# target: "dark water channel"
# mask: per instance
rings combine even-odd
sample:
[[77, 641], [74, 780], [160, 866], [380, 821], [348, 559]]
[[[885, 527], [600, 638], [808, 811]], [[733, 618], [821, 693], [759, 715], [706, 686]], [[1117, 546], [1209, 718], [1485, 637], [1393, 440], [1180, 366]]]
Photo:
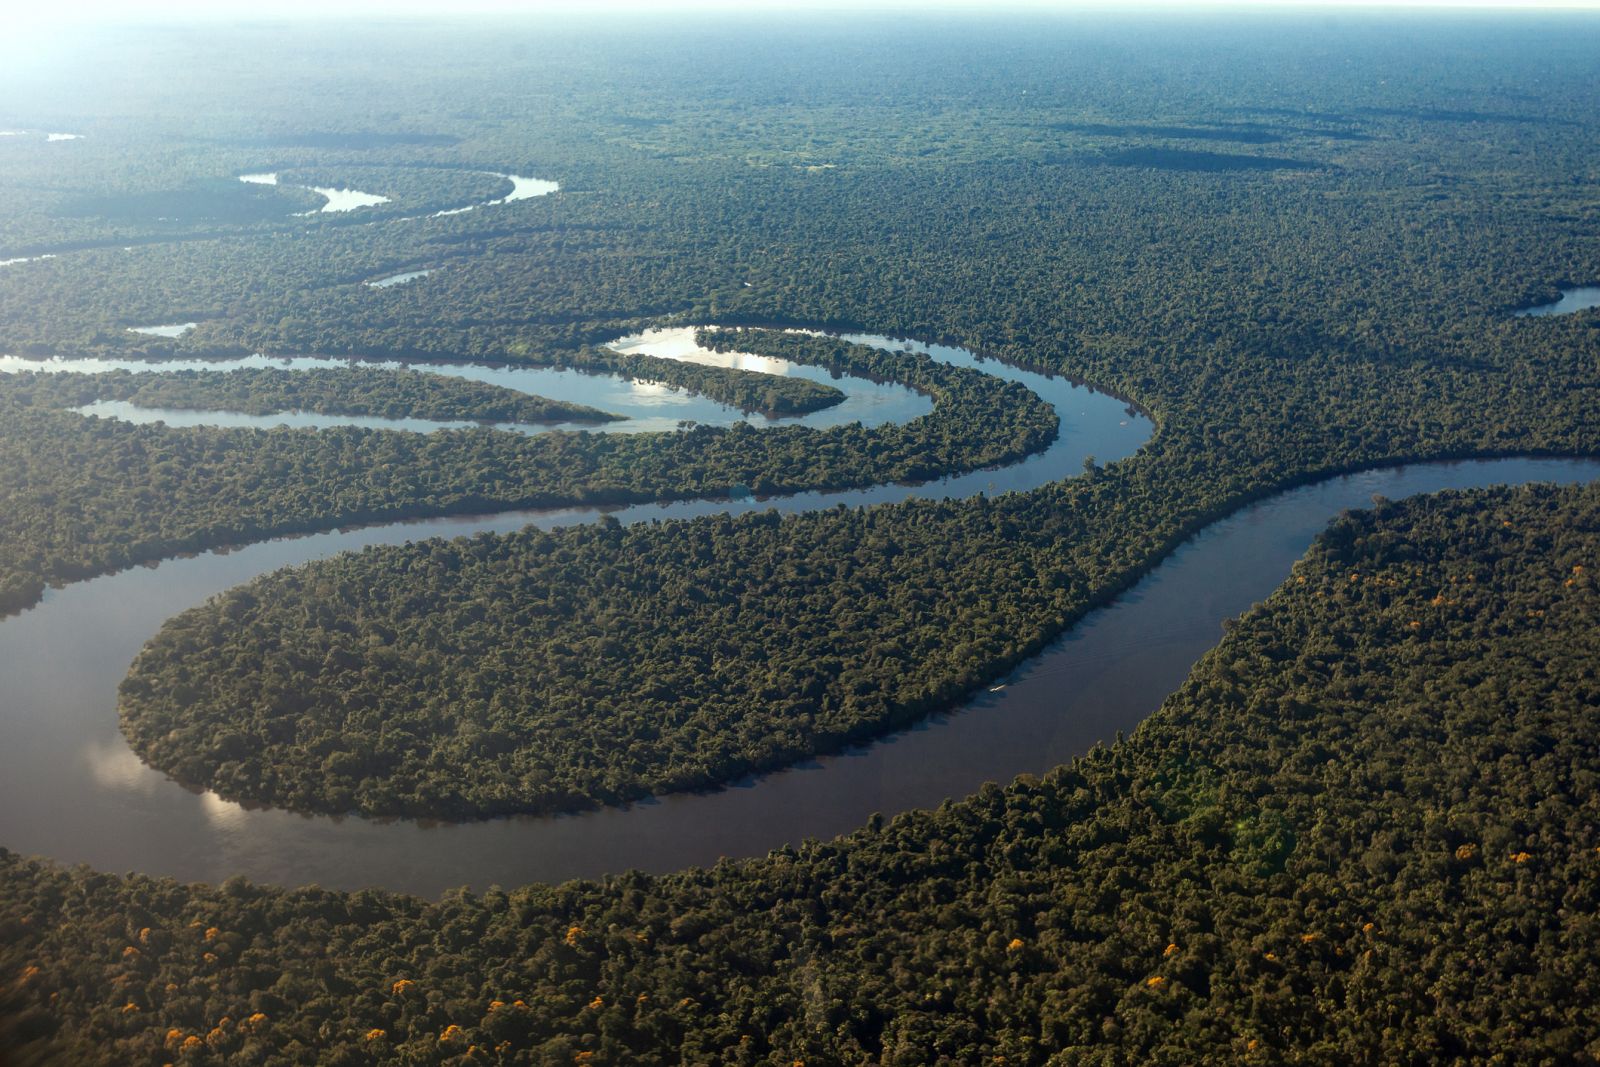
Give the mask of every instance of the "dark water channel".
[[[238, 873], [265, 882], [346, 887], [377, 885], [431, 894], [454, 884], [511, 883], [640, 866], [658, 869], [765, 848], [808, 833], [830, 833], [853, 820], [841, 812], [793, 835], [784, 823], [743, 812], [750, 833], [741, 841], [714, 834], [741, 824], [700, 806], [726, 807], [716, 796], [694, 797], [577, 817], [432, 827], [348, 819], [309, 818], [272, 810], [251, 811], [207, 793], [190, 793], [139, 762], [116, 727], [116, 688], [132, 658], [167, 618], [257, 574], [365, 545], [595, 521], [601, 510], [571, 509], [403, 523], [258, 543], [245, 548], [172, 560], [51, 590], [41, 605], [0, 625], [0, 845], [112, 871], [135, 871], [216, 882]], [[729, 499], [607, 509], [625, 522], [773, 508], [784, 512], [1032, 488], [1079, 472], [1087, 454], [1108, 462], [1130, 455], [1149, 438], [1153, 425], [1114, 398], [1068, 381], [978, 357], [961, 349], [854, 334], [854, 339], [887, 347], [908, 347], [931, 357], [1024, 383], [1053, 405], [1062, 419], [1061, 435], [1049, 448], [1019, 463], [914, 486], [885, 485], [857, 491], [800, 494], [771, 500]], [[835, 382], [879, 421], [922, 413], [928, 401], [904, 388], [848, 378]], [[683, 358], [682, 339], [669, 332], [654, 344], [618, 343], [619, 347]], [[692, 805], [682, 813], [681, 850], [672, 850], [660, 822], [683, 799]], [[720, 796], [747, 797], [743, 787]], [[880, 805], [874, 788], [867, 811]], [[915, 398], [910, 410], [897, 393]]]
[[[1537, 481], [1576, 482], [1600, 477], [1600, 462], [1531, 459], [1423, 464], [1334, 478], [1259, 502], [1205, 529], [1114, 604], [1095, 613], [1043, 653], [954, 711], [869, 746], [705, 794], [679, 795], [580, 815], [436, 826], [248, 810], [208, 793], [189, 793], [138, 761], [116, 727], [116, 689], [130, 660], [166, 619], [207, 597], [269, 570], [372, 544], [593, 521], [598, 511], [577, 509], [405, 523], [259, 543], [242, 549], [168, 561], [54, 590], [39, 607], [0, 623], [0, 845], [74, 864], [216, 882], [237, 874], [268, 883], [348, 888], [379, 886], [432, 896], [449, 887], [549, 881], [634, 869], [665, 871], [850, 831], [874, 812], [891, 813], [965, 795], [986, 781], [1045, 770], [1142, 721], [1221, 635], [1220, 624], [1271, 592], [1329, 519], [1380, 494], [1393, 498], [1442, 489]], [[722, 500], [610, 509], [623, 522], [773, 508], [784, 511], [1030, 488], [1079, 473], [1086, 454], [1108, 462], [1130, 455], [1149, 437], [1152, 425], [1110, 396], [952, 348], [916, 344], [915, 350], [1025, 383], [1057, 406], [1063, 434], [1047, 451], [1003, 470], [981, 471], [920, 486], [881, 486], [858, 492], [800, 494], [770, 501]]]

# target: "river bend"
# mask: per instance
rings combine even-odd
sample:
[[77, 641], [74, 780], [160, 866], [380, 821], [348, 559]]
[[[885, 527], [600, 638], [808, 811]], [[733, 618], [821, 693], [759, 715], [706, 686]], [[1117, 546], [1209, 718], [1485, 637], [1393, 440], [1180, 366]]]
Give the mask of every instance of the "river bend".
[[[1443, 489], [1535, 481], [1577, 482], [1600, 478], [1600, 460], [1508, 459], [1412, 465], [1333, 478], [1277, 494], [1206, 527], [1109, 607], [1096, 611], [1051, 646], [958, 708], [876, 742], [708, 793], [674, 795], [583, 814], [442, 825], [304, 816], [277, 810], [250, 810], [209, 793], [189, 792], [138, 761], [117, 729], [116, 690], [130, 660], [165, 620], [207, 597], [277, 568], [372, 544], [595, 521], [601, 509], [571, 509], [409, 522], [257, 543], [241, 549], [174, 559], [52, 590], [39, 606], [0, 624], [0, 716], [7, 742], [0, 750], [0, 841], [10, 848], [105, 869], [217, 882], [238, 874], [266, 883], [352, 888], [376, 886], [431, 896], [456, 885], [512, 885], [640, 869], [665, 871], [847, 832], [876, 812], [889, 814], [968, 794], [983, 783], [1048, 769], [1138, 725], [1220, 637], [1220, 624], [1271, 592], [1321, 529], [1342, 510], [1367, 505], [1374, 494], [1395, 498]], [[1115, 399], [1064, 381], [943, 346], [911, 344], [931, 357], [1025, 383], [1054, 405], [1062, 420], [1061, 436], [1045, 451], [1004, 469], [973, 472], [925, 484], [754, 500], [693, 501], [602, 510], [628, 522], [776, 508], [782, 512], [1031, 488], [1078, 473], [1087, 454], [1109, 462], [1130, 455], [1148, 438], [1152, 426]], [[668, 337], [683, 357], [681, 335], [622, 341], [640, 352]], [[891, 346], [887, 338], [856, 335], [853, 340]]]
[[[256, 543], [243, 548], [169, 560], [49, 591], [40, 605], [0, 624], [0, 730], [0, 842], [12, 849], [102, 868], [216, 882], [237, 874], [268, 883], [349, 888], [372, 885], [432, 895], [449, 886], [551, 880], [634, 867], [659, 870], [743, 854], [856, 826], [869, 811], [922, 803], [909, 793], [904, 805], [884, 801], [887, 779], [852, 788], [856, 804], [839, 797], [796, 803], [794, 776], [778, 774], [719, 793], [679, 796], [581, 815], [442, 826], [303, 816], [276, 810], [250, 810], [206, 792], [190, 792], [143, 764], [124, 742], [117, 724], [116, 689], [135, 654], [172, 615], [262, 573], [366, 545], [596, 521], [603, 512], [631, 522], [773, 508], [785, 512], [1031, 489], [1079, 473], [1088, 455], [1108, 463], [1132, 454], [1149, 438], [1154, 426], [1122, 401], [1065, 379], [977, 356], [961, 348], [847, 334], [850, 341], [906, 349], [1028, 386], [1056, 409], [1062, 428], [1049, 447], [1017, 463], [914, 485], [883, 485], [860, 490], [802, 493], [770, 500], [718, 499], [602, 509], [574, 508], [407, 522]], [[680, 328], [639, 334], [614, 343], [624, 351], [725, 363], [770, 372], [816, 371], [758, 357], [695, 351], [691, 329]], [[835, 381], [851, 399], [819, 415], [838, 420], [838, 409], [897, 389], [926, 410], [928, 399], [901, 386], [846, 378]], [[906, 417], [905, 405], [885, 401], [863, 421]], [[50, 366], [64, 372], [114, 368], [86, 361], [64, 361]], [[816, 764], [846, 772], [865, 765], [846, 757]], [[776, 806], [763, 814], [746, 802], [770, 794]], [[458, 366], [430, 364], [433, 373], [478, 373]], [[610, 411], [615, 406], [586, 395], [575, 398]], [[492, 373], [526, 375], [528, 368], [497, 368]], [[197, 421], [235, 421], [210, 412]], [[968, 791], [958, 783], [936, 799]], [[592, 383], [619, 382], [583, 374]]]

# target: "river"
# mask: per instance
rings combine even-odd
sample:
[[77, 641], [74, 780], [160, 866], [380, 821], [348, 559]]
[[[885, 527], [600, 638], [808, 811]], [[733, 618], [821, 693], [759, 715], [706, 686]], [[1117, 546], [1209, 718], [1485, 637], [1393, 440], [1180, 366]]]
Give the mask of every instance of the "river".
[[[208, 793], [189, 792], [138, 761], [117, 730], [116, 689], [129, 662], [166, 619], [207, 597], [276, 568], [372, 544], [593, 521], [598, 510], [572, 509], [402, 523], [258, 543], [245, 548], [176, 559], [52, 590], [39, 606], [0, 624], [0, 667], [7, 681], [0, 705], [7, 743], [0, 751], [0, 841], [11, 849], [104, 868], [218, 883], [234, 874], [269, 883], [351, 889], [374, 886], [434, 896], [449, 887], [564, 880], [632, 869], [665, 871], [847, 832], [876, 812], [888, 814], [968, 794], [983, 783], [1048, 769], [1138, 724], [1177, 686], [1195, 660], [1220, 639], [1220, 624], [1271, 592], [1321, 529], [1341, 511], [1387, 497], [1532, 480], [1574, 482], [1600, 478], [1600, 460], [1510, 459], [1411, 465], [1338, 477], [1280, 493], [1206, 527], [1109, 607], [1096, 611], [1040, 654], [958, 708], [876, 742], [707, 793], [674, 795], [578, 815], [516, 818], [456, 825], [302, 816], [276, 810], [249, 810]], [[913, 344], [929, 356], [1023, 382], [1050, 401], [1062, 416], [1062, 434], [1046, 451], [1004, 469], [975, 472], [922, 485], [755, 500], [694, 501], [610, 509], [624, 523], [774, 507], [782, 512], [1030, 488], [1077, 473], [1088, 453], [1110, 462], [1135, 452], [1152, 428], [1105, 394], [949, 347]], [[858, 334], [854, 339], [884, 345], [902, 343]]]
[[[796, 790], [832, 790], [805, 768], [713, 794], [680, 796], [582, 815], [445, 826], [301, 816], [275, 810], [249, 810], [211, 794], [187, 791], [138, 761], [117, 730], [116, 689], [130, 660], [166, 619], [216, 593], [280, 567], [371, 544], [595, 521], [599, 509], [567, 509], [401, 523], [280, 540], [171, 560], [50, 590], [40, 605], [0, 624], [1, 715], [7, 744], [0, 749], [0, 841], [10, 848], [114, 871], [126, 870], [215, 882], [237, 874], [262, 882], [349, 888], [373, 885], [431, 895], [456, 884], [513, 884], [637, 867], [659, 870], [743, 854], [854, 826], [872, 809], [894, 810], [893, 781], [867, 772], [847, 797], [812, 795], [797, 803]], [[804, 493], [771, 500], [690, 501], [607, 510], [625, 522], [773, 508], [784, 512], [1027, 489], [1079, 473], [1088, 454], [1108, 463], [1130, 455], [1148, 439], [1153, 425], [1118, 399], [1059, 378], [973, 355], [959, 348], [849, 334], [853, 341], [911, 350], [1027, 385], [1056, 408], [1062, 431], [1048, 448], [1016, 464], [911, 486], [885, 485], [857, 491]], [[682, 329], [623, 339], [618, 348], [685, 358]], [[844, 756], [816, 764], [858, 783], [867, 764]], [[920, 729], [867, 751], [888, 752], [928, 731]], [[846, 378], [839, 383], [851, 394], [872, 383]], [[772, 798], [762, 811], [748, 804], [756, 797]], [[968, 791], [958, 783], [934, 799]]]

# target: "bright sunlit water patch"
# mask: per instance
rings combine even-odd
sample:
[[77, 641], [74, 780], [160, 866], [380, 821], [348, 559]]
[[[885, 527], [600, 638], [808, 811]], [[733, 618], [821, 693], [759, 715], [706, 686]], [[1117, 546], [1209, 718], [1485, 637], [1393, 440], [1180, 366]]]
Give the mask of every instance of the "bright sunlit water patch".
[[109, 790], [149, 793], [161, 788], [164, 776], [142, 762], [126, 743], [112, 740], [91, 739], [83, 751], [92, 779]]
[[484, 172], [512, 182], [512, 190], [506, 196], [479, 204], [469, 205], [435, 212], [429, 217], [438, 218], [459, 215], [473, 211], [480, 207], [490, 207], [539, 197], [559, 191], [559, 182], [549, 180], [495, 172]]
[[[102, 358], [36, 360], [0, 354], [0, 373], [33, 372], [51, 373], [158, 372], [180, 371], [222, 373], [238, 369], [274, 368], [292, 370], [347, 368], [406, 369], [482, 382], [549, 399], [585, 405], [620, 417], [609, 423], [491, 424], [493, 428], [533, 433], [564, 429], [604, 433], [664, 432], [679, 429], [682, 423], [726, 426], [753, 416], [698, 393], [657, 382], [555, 367], [460, 363], [407, 364], [390, 360], [355, 360], [324, 357], [270, 357], [259, 355], [225, 360], [179, 359], [150, 360]], [[781, 423], [820, 429], [859, 421], [867, 427], [909, 421], [932, 411], [932, 399], [901, 384], [849, 377], [837, 378], [822, 368], [746, 355], [727, 355], [698, 349], [691, 326], [649, 331], [613, 342], [618, 351], [720, 365], [758, 360], [765, 372], [807, 378], [843, 388], [845, 401], [805, 415], [781, 418]], [[230, 412], [149, 408], [122, 401], [105, 400], [77, 409], [82, 414], [140, 423], [163, 422], [172, 427], [211, 426], [320, 429], [338, 425], [423, 432], [475, 427], [482, 423], [323, 415], [306, 412], [249, 415]]]
[[195, 328], [198, 324], [196, 321], [176, 324], [140, 326], [127, 327], [130, 332], [159, 337], [170, 338], [177, 338]]
[[1577, 287], [1571, 289], [1563, 290], [1559, 299], [1549, 304], [1520, 310], [1515, 313], [1516, 317], [1545, 317], [1565, 315], [1600, 307], [1600, 287]]
[[427, 276], [433, 273], [432, 268], [404, 272], [383, 277], [363, 283], [368, 287], [378, 289], [384, 289], [404, 284]]
[[352, 211], [360, 208], [374, 206], [390, 202], [388, 197], [352, 189], [325, 187], [308, 187], [314, 192], [324, 197], [327, 201], [321, 208], [300, 214], [306, 215]]

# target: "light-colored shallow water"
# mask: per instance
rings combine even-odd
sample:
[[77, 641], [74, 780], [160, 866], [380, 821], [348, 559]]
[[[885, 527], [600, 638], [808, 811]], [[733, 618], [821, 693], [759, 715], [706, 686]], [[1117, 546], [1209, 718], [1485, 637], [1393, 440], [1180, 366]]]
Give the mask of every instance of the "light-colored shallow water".
[[[116, 370], [139, 372], [185, 370], [221, 372], [242, 368], [316, 369], [356, 365], [393, 369], [404, 366], [420, 371], [490, 383], [524, 393], [593, 407], [622, 418], [609, 423], [565, 423], [499, 427], [532, 433], [560, 429], [615, 433], [674, 431], [683, 422], [725, 426], [740, 421], [825, 428], [859, 422], [868, 427], [911, 420], [933, 411], [929, 398], [900, 384], [849, 377], [835, 378], [823, 369], [778, 360], [767, 363], [771, 373], [799, 376], [832, 384], [846, 391], [844, 402], [806, 415], [776, 419], [748, 415], [731, 406], [660, 383], [630, 380], [572, 369], [485, 364], [403, 364], [393, 361], [356, 361], [319, 357], [270, 358], [262, 356], [220, 361], [174, 359], [151, 361], [126, 359], [36, 360], [0, 355], [0, 372], [35, 371], [66, 373], [92, 373]], [[259, 416], [224, 412], [181, 412], [143, 408], [119, 402], [84, 407], [83, 412], [135, 422], [268, 428], [286, 424], [282, 415]], [[693, 326], [651, 330], [613, 343], [621, 350], [644, 355], [669, 354], [671, 358], [722, 362], [725, 355], [695, 348]], [[414, 419], [351, 419], [307, 414], [291, 424], [308, 426], [359, 425], [423, 433], [461, 425]]]
[[1559, 299], [1549, 304], [1523, 309], [1514, 313], [1518, 317], [1543, 317], [1563, 315], [1600, 307], [1600, 287], [1578, 287], [1570, 289], [1563, 290]]
[[390, 275], [363, 283], [371, 288], [380, 289], [389, 288], [425, 277], [433, 273], [433, 269], [421, 269]]
[[136, 326], [128, 327], [128, 331], [147, 335], [168, 338], [177, 338], [195, 328], [199, 324], [196, 322], [162, 325]]

